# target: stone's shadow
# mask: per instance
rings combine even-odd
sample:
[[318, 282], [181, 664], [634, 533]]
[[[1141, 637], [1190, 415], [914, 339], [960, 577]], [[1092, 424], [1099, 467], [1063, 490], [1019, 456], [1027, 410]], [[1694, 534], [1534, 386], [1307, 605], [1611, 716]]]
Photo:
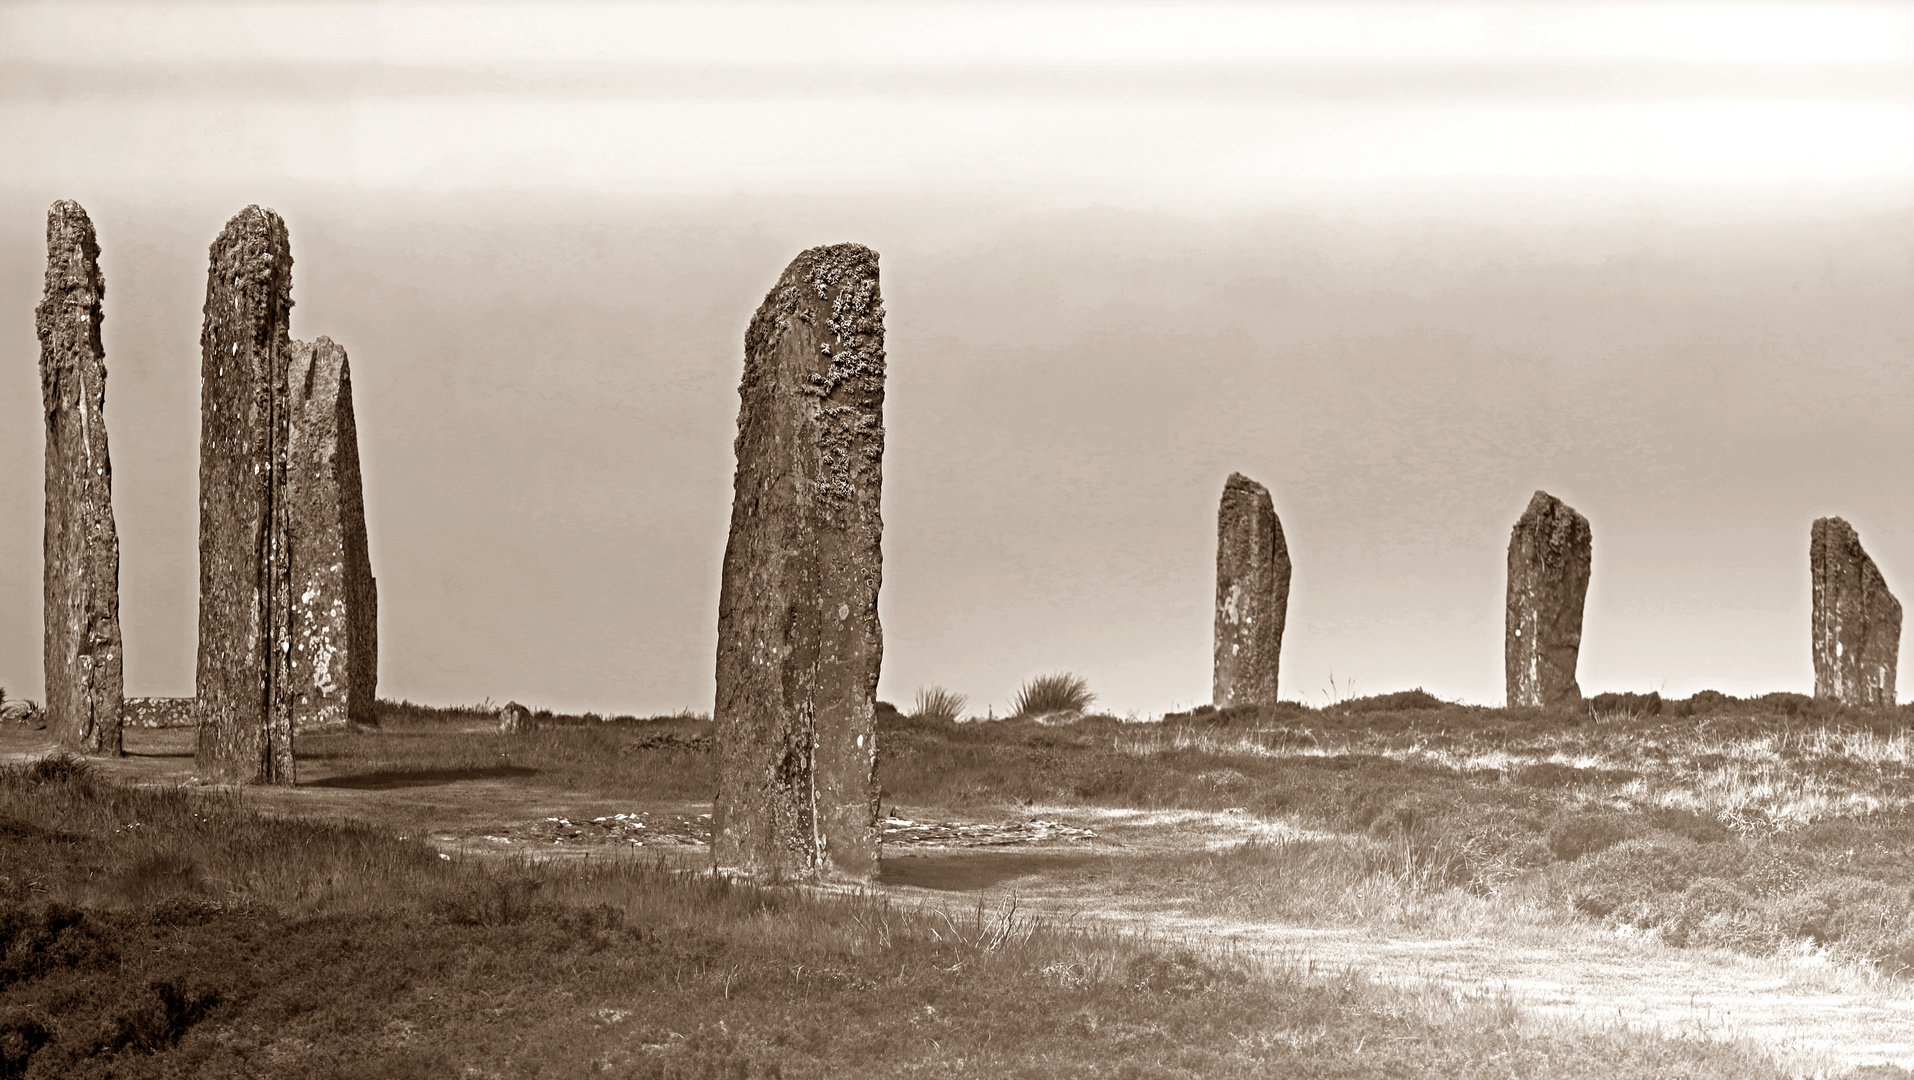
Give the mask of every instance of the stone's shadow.
[[301, 782], [300, 787], [332, 788], [356, 790], [389, 790], [399, 788], [441, 785], [470, 780], [521, 779], [537, 775], [538, 770], [522, 766], [494, 766], [478, 768], [456, 769], [418, 769], [386, 770]]
[[945, 891], [975, 891], [1015, 878], [1079, 867], [1108, 857], [1100, 854], [1027, 851], [979, 853], [941, 853], [921, 856], [886, 853], [880, 862], [877, 880], [882, 885], [909, 886]]

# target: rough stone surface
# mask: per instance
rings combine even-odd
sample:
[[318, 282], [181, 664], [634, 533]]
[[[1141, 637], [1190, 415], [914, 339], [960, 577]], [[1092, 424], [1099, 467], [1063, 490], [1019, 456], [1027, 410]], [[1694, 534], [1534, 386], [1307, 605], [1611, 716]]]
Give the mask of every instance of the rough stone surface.
[[531, 711], [526, 707], [514, 701], [506, 704], [499, 709], [499, 724], [498, 729], [501, 734], [516, 734], [530, 729]]
[[713, 850], [715, 864], [753, 871], [866, 879], [875, 871], [879, 849], [874, 710], [883, 641], [876, 608], [881, 575], [879, 500], [883, 443], [884, 331], [876, 252], [848, 244], [809, 249], [794, 260], [762, 303], [747, 331], [737, 439], [734, 504], [721, 582], [714, 718], [718, 760]]
[[289, 672], [291, 585], [286, 476], [289, 436], [288, 368], [292, 262], [285, 223], [272, 211], [252, 205], [233, 217], [212, 245], [202, 335], [202, 431], [200, 461], [200, 593], [196, 687], [199, 731], [196, 765], [205, 778], [229, 782], [291, 784], [294, 778]]
[[291, 708], [295, 730], [378, 724], [375, 706], [377, 659], [376, 583], [370, 568], [349, 366], [345, 350], [323, 336], [315, 343], [293, 342], [289, 369], [290, 445], [287, 480], [291, 530], [292, 608]]
[[47, 721], [62, 744], [89, 753], [122, 753], [123, 661], [118, 606], [119, 547], [111, 500], [112, 474], [104, 416], [106, 368], [100, 330], [105, 285], [98, 264], [99, 250], [91, 221], [80, 204], [62, 200], [48, 210], [45, 292], [36, 314], [45, 423], [44, 664]]
[[1508, 707], [1535, 707], [1579, 702], [1582, 698], [1576, 675], [1585, 600], [1591, 571], [1592, 535], [1587, 519], [1546, 492], [1537, 491], [1513, 529], [1508, 555], [1505, 657]]
[[1810, 557], [1812, 583], [1812, 647], [1816, 698], [1856, 707], [1892, 707], [1896, 701], [1896, 677], [1902, 610], [1871, 558], [1865, 552], [1854, 529], [1840, 517], [1816, 519], [1811, 528]]
[[1279, 657], [1291, 577], [1291, 565], [1281, 525], [1266, 487], [1234, 472], [1226, 481], [1219, 508], [1213, 682], [1213, 704], [1219, 708], [1248, 705], [1267, 706], [1277, 703]]
[[127, 727], [150, 728], [189, 727], [196, 723], [196, 699], [189, 697], [129, 697], [125, 699], [124, 723]]

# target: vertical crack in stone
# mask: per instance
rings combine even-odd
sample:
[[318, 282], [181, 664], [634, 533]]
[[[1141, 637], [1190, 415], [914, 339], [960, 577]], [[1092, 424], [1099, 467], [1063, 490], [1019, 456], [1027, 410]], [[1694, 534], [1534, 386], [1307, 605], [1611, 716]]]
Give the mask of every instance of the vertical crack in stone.
[[715, 721], [719, 762], [712, 852], [716, 864], [766, 872], [868, 878], [878, 857], [875, 696], [883, 646], [876, 605], [881, 578], [881, 477], [885, 351], [876, 253], [857, 244], [809, 249], [792, 262], [762, 303], [747, 330], [737, 438], [734, 504], [721, 585]]
[[294, 777], [290, 689], [291, 572], [286, 473], [289, 444], [289, 324], [292, 262], [285, 223], [272, 211], [251, 205], [233, 217], [211, 247], [202, 339], [202, 429], [200, 463], [200, 600], [196, 682], [199, 734], [197, 766], [208, 777], [231, 782], [292, 784]]
[[1213, 680], [1213, 704], [1219, 708], [1240, 705], [1273, 706], [1277, 700], [1279, 660], [1291, 575], [1291, 564], [1280, 522], [1266, 487], [1238, 473], [1232, 473], [1226, 481], [1218, 512], [1217, 572]]
[[45, 293], [35, 312], [45, 419], [44, 660], [47, 722], [62, 745], [87, 753], [117, 755], [122, 752], [123, 658], [118, 606], [119, 545], [111, 500], [112, 472], [104, 416], [106, 368], [100, 330], [105, 287], [98, 263], [99, 249], [91, 220], [79, 203], [61, 200], [48, 209]]
[[370, 567], [347, 351], [323, 336], [313, 343], [292, 342], [290, 354], [290, 444], [287, 488], [293, 576], [292, 601], [291, 704], [294, 730], [376, 724], [376, 585]]
[[1850, 524], [1838, 517], [1817, 519], [1811, 526], [1810, 561], [1812, 592], [1811, 642], [1816, 698], [1854, 707], [1892, 707], [1896, 700], [1896, 678], [1902, 609]]
[[1588, 521], [1565, 503], [1539, 490], [1513, 528], [1509, 549], [1505, 635], [1505, 668], [1508, 707], [1535, 707], [1578, 702], [1583, 698], [1576, 677], [1584, 608], [1591, 568], [1592, 534]]

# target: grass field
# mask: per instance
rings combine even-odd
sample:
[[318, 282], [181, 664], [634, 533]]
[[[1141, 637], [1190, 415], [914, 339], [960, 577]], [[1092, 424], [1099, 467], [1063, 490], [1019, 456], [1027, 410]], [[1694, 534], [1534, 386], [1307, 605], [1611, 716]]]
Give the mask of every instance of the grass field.
[[[955, 895], [945, 908], [896, 904], [879, 890], [839, 894], [725, 880], [642, 855], [536, 862], [519, 857], [451, 858], [394, 828], [270, 812], [253, 796], [191, 786], [123, 786], [95, 767], [54, 758], [0, 773], [0, 1076], [296, 1076], [304, 1077], [1217, 1076], [1781, 1076], [1769, 1056], [1743, 1047], [1611, 1027], [1532, 1022], [1506, 996], [1376, 985], [1359, 975], [1038, 917], [1010, 900]], [[1080, 862], [1085, 889], [1162, 895], [1195, 912], [1314, 925], [1468, 922], [1478, 933], [1545, 934], [1555, 926], [1627, 927], [1684, 947], [1727, 947], [1753, 955], [1806, 947], [1893, 981], [1914, 962], [1906, 716], [1820, 715], [1796, 702], [1714, 703], [1697, 715], [1508, 713], [1394, 695], [1324, 710], [1208, 711], [1141, 726], [1098, 716], [965, 724], [882, 712], [880, 769], [886, 807], [1016, 819], [1061, 808], [1233, 812], [1262, 826], [1252, 839]], [[381, 730], [308, 737], [301, 756], [327, 767], [332, 792], [468, 778], [669, 800], [708, 797], [712, 781], [706, 720], [541, 716], [528, 733], [498, 735], [481, 711], [391, 705]]]

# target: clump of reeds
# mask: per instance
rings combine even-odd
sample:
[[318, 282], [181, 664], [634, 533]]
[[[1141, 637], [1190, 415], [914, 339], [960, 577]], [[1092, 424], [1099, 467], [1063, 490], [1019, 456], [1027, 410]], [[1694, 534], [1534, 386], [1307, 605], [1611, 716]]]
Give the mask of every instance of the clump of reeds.
[[1095, 700], [1095, 696], [1088, 688], [1086, 679], [1066, 672], [1033, 677], [1021, 687], [1013, 702], [1013, 718], [1023, 718], [1062, 713], [1082, 713]]
[[918, 720], [927, 720], [943, 722], [956, 722], [961, 720], [968, 700], [967, 696], [938, 686], [918, 690], [911, 718]]

